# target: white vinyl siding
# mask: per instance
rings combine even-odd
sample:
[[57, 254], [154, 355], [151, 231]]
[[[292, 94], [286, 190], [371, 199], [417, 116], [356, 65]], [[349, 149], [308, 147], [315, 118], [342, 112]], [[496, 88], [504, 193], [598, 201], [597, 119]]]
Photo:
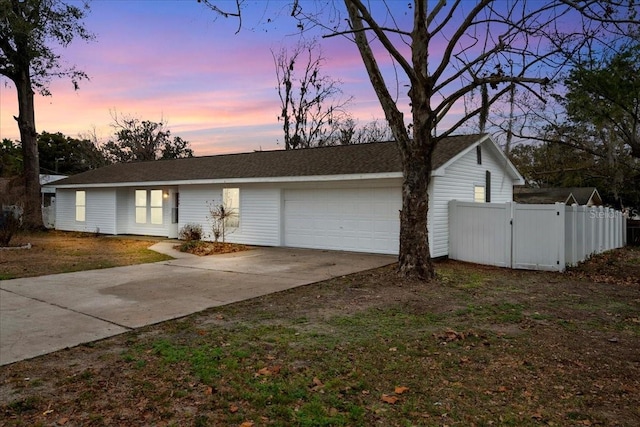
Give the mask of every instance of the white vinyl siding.
[[447, 256], [449, 243], [448, 202], [452, 200], [467, 201], [471, 202], [475, 200], [475, 186], [483, 186], [483, 202], [486, 196], [486, 172], [490, 171], [491, 202], [500, 203], [512, 201], [513, 197], [513, 179], [505, 172], [506, 164], [500, 164], [504, 159], [495, 155], [493, 149], [489, 147], [490, 141], [481, 144], [482, 164], [478, 164], [477, 150], [475, 148], [469, 151], [447, 167], [443, 176], [433, 176], [432, 181], [432, 187], [429, 210], [430, 250], [433, 257]]
[[[280, 218], [281, 190], [277, 188], [261, 186], [239, 187], [239, 226], [228, 231], [224, 239], [228, 242], [270, 246], [280, 246]], [[205, 240], [213, 240], [211, 222], [209, 218], [209, 204], [222, 204], [223, 187], [219, 186], [209, 185], [180, 186], [180, 203], [179, 228], [191, 223], [200, 224], [203, 229]]]
[[130, 223], [134, 221], [130, 212], [133, 211], [133, 205], [134, 201], [132, 197], [132, 193], [130, 189], [126, 188], [118, 188], [116, 191], [116, 234], [130, 234]]
[[115, 195], [115, 190], [111, 189], [89, 189], [80, 191], [84, 192], [85, 213], [85, 217], [84, 221], [77, 221], [77, 190], [63, 189], [58, 189], [56, 195], [56, 229], [67, 231], [73, 231], [98, 233], [107, 234], [115, 234], [115, 208], [116, 204]]

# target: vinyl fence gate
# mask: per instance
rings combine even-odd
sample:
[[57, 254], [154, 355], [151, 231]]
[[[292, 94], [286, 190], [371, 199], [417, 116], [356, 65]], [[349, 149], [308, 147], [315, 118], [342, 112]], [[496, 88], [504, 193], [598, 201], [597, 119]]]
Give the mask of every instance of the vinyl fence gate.
[[568, 266], [574, 265], [586, 259], [591, 255], [624, 246], [626, 242], [626, 219], [620, 211], [603, 207], [567, 206], [561, 203], [551, 204], [484, 203], [454, 201], [449, 202], [449, 258], [481, 264], [520, 269], [562, 271]]

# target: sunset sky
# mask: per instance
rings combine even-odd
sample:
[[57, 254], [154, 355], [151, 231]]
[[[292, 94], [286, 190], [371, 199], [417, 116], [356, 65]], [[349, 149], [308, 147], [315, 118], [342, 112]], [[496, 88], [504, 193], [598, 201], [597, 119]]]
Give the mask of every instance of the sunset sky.
[[[300, 39], [295, 20], [290, 15], [290, 0], [246, 1], [243, 16], [243, 28], [237, 35], [238, 19], [222, 18], [195, 0], [94, 0], [84, 26], [96, 36], [95, 41], [87, 43], [78, 41], [59, 51], [66, 65], [74, 65], [88, 74], [91, 80], [81, 82], [80, 90], [74, 91], [69, 80], [54, 80], [51, 85], [52, 97], [36, 97], [36, 127], [38, 132], [60, 132], [73, 137], [85, 136], [94, 130], [99, 140], [103, 143], [113, 135], [113, 114], [166, 123], [173, 134], [189, 141], [196, 155], [282, 149], [282, 130], [277, 118], [280, 107], [272, 51], [294, 47]], [[320, 39], [326, 61], [320, 72], [342, 82], [344, 97], [354, 97], [347, 110], [362, 125], [384, 117], [355, 45], [344, 36]], [[460, 77], [455, 75], [470, 55], [477, 55], [482, 48], [485, 26], [479, 25], [467, 31], [459, 40], [440, 80], [448, 82], [442, 93], [451, 94], [459, 89]], [[412, 3], [395, 0], [370, 2], [371, 11], [381, 25], [411, 29]], [[379, 51], [377, 57], [389, 88], [406, 118], [410, 119], [407, 78], [386, 53]], [[0, 86], [0, 138], [20, 139], [17, 125], [13, 117], [18, 112], [15, 88], [3, 77]], [[450, 36], [458, 30], [460, 17], [477, 3], [472, 0], [462, 1], [454, 18], [447, 23], [429, 45], [430, 66], [437, 67]], [[575, 14], [561, 12], [570, 8], [543, 9], [536, 19], [548, 20], [560, 28], [581, 27]], [[464, 106], [459, 101], [448, 112], [437, 130], [448, 129], [463, 116]], [[317, 8], [339, 5], [343, 2], [301, 0], [304, 12], [311, 13]], [[516, 66], [526, 67], [528, 77], [546, 77], [544, 64], [535, 62]], [[514, 32], [508, 43], [516, 47], [523, 45], [534, 49], [536, 38], [526, 40], [520, 32]], [[345, 23], [344, 9], [339, 15], [325, 8], [322, 23]], [[496, 64], [493, 59], [475, 72], [485, 75], [495, 71]], [[305, 37], [322, 36], [329, 32], [306, 28]], [[544, 0], [532, 0], [521, 7], [545, 6]], [[235, 1], [228, 0], [215, 3], [233, 8]], [[455, 132], [459, 133], [470, 130], [476, 121]], [[407, 51], [408, 45], [405, 40], [398, 47]], [[490, 34], [485, 43], [495, 43]], [[495, 2], [497, 8], [509, 3]], [[495, 61], [509, 60], [498, 56]], [[544, 52], [544, 42], [539, 47]]]
[[[277, 51], [283, 46], [293, 46], [298, 40], [294, 21], [285, 10], [269, 23], [263, 17], [266, 2], [257, 2], [244, 17], [245, 29], [236, 35], [237, 23], [235, 19], [216, 18], [215, 14], [194, 0], [173, 1], [169, 0], [99, 0], [91, 2], [91, 10], [85, 22], [86, 28], [97, 36], [94, 42], [77, 42], [59, 51], [67, 65], [75, 65], [89, 75], [90, 80], [81, 83], [80, 90], [74, 91], [69, 80], [53, 80], [51, 87], [52, 97], [36, 96], [36, 125], [38, 132], [61, 132], [74, 138], [95, 129], [99, 138], [106, 140], [112, 133], [111, 111], [153, 121], [165, 120], [173, 134], [189, 141], [196, 155], [200, 155], [282, 148], [282, 131], [277, 121], [279, 105], [271, 50]], [[366, 75], [356, 47], [346, 39], [337, 37], [321, 41], [327, 62], [322, 72], [343, 82], [342, 88], [346, 96], [355, 96], [349, 110], [362, 124], [384, 117]], [[0, 137], [18, 140], [19, 132], [13, 116], [18, 114], [15, 87], [3, 78], [0, 88]], [[269, 13], [281, 5], [284, 10], [288, 2], [271, 1]], [[251, 29], [252, 23], [264, 22]]]

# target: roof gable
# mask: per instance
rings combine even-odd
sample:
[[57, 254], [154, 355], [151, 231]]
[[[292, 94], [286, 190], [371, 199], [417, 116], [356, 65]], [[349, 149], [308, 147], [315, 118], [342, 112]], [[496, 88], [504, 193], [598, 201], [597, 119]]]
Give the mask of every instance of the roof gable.
[[484, 134], [482, 135], [476, 135], [477, 139], [463, 149], [448, 158], [447, 161], [438, 166], [434, 164], [433, 171], [433, 175], [444, 175], [446, 168], [475, 148], [480, 145], [490, 151], [499, 161], [499, 163], [510, 177], [515, 181], [513, 185], [524, 184], [524, 179], [517, 169], [500, 148], [490, 136], [489, 134]]
[[602, 201], [596, 187], [554, 187], [538, 188], [514, 187], [514, 201], [527, 204], [542, 204], [559, 202], [569, 205], [576, 204], [589, 206], [594, 205], [598, 206], [602, 205]]
[[[157, 183], [161, 182], [172, 183], [200, 181], [208, 182], [220, 180], [252, 180], [297, 177], [392, 174], [402, 176], [402, 164], [399, 150], [395, 142], [380, 142], [375, 143], [293, 150], [255, 151], [257, 152], [132, 163], [120, 163], [89, 171], [55, 182], [56, 187], [69, 187], [86, 185], [131, 184]], [[447, 137], [439, 142], [433, 153], [433, 170], [438, 169], [481, 140], [481, 135], [474, 134]]]

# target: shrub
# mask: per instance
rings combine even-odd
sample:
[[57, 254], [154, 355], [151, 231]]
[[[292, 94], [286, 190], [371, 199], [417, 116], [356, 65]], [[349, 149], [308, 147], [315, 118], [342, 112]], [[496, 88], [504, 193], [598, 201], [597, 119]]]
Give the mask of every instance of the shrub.
[[199, 224], [192, 223], [188, 223], [181, 228], [179, 232], [179, 239], [187, 241], [187, 242], [192, 241], [197, 241], [201, 240], [203, 235], [202, 226]]
[[20, 220], [13, 211], [0, 211], [0, 246], [8, 246], [14, 234], [16, 234], [20, 227]]

